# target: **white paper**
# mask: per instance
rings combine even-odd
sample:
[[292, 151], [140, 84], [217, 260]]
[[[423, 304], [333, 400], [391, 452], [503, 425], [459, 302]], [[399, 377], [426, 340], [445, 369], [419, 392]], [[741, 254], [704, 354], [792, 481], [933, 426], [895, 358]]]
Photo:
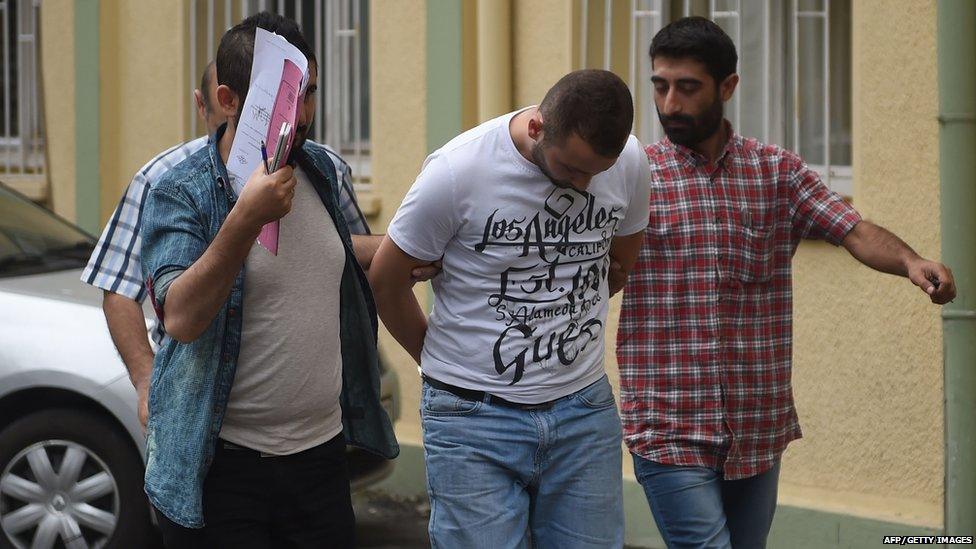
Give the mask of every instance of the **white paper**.
[[302, 94], [308, 82], [308, 60], [297, 48], [281, 36], [256, 27], [255, 36], [254, 57], [249, 88], [227, 163], [227, 169], [232, 188], [239, 195], [251, 174], [263, 161], [261, 150], [261, 142], [267, 136], [271, 119], [271, 115], [281, 79], [285, 59], [289, 59], [299, 67], [303, 75]]

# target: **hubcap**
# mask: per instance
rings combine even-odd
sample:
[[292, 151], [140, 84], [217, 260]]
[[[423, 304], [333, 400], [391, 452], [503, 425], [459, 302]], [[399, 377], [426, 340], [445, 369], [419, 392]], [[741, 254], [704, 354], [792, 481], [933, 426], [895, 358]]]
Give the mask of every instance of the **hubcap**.
[[52, 548], [60, 545], [72, 549], [104, 547], [114, 531], [119, 517], [119, 493], [117, 484], [109, 469], [101, 459], [86, 447], [67, 440], [47, 440], [33, 445], [18, 453], [0, 474], [0, 527], [6, 537], [17, 549]]
[[65, 497], [61, 494], [56, 494], [52, 500], [52, 506], [56, 511], [60, 512], [64, 511], [67, 504]]

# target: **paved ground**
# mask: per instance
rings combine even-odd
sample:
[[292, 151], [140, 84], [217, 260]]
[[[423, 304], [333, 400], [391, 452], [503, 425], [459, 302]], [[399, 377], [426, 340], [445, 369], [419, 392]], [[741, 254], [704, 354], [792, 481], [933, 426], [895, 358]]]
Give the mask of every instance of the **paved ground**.
[[367, 491], [354, 496], [354, 506], [357, 519], [357, 545], [362, 548], [381, 549], [426, 549], [430, 547], [427, 534], [427, 523], [429, 515], [429, 506], [425, 498], [402, 498], [379, 492]]
[[[429, 515], [429, 506], [425, 498], [401, 498], [384, 493], [368, 491], [354, 496], [354, 504], [357, 520], [357, 542], [359, 547], [374, 549], [426, 549], [430, 547], [427, 534], [427, 523]], [[628, 546], [624, 549], [637, 549]]]
[[425, 498], [403, 498], [385, 493], [373, 491], [367, 491], [353, 495], [353, 502], [357, 519], [357, 546], [366, 549], [430, 549], [427, 532], [427, 523], [429, 515], [429, 506]]

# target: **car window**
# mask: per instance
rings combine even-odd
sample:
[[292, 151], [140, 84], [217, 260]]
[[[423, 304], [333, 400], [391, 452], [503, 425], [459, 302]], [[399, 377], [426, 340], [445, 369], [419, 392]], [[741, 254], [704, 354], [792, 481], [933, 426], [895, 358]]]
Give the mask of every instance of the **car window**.
[[93, 237], [47, 210], [35, 204], [18, 193], [0, 184], [0, 277], [16, 276], [84, 267], [94, 245]]

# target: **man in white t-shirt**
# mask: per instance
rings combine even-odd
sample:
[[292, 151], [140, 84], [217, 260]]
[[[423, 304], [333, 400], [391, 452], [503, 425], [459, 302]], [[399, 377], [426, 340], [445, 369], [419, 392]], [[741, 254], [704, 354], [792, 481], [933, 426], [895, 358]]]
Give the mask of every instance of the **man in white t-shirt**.
[[[633, 105], [629, 90], [619, 78], [608, 71], [582, 70], [564, 76], [538, 105], [496, 118], [458, 136], [430, 156], [394, 218], [368, 272], [379, 313], [390, 332], [420, 364], [424, 377], [421, 407], [431, 513], [429, 530], [434, 547], [517, 547], [531, 542], [538, 547], [621, 547], [623, 538], [621, 482], [621, 431], [613, 394], [604, 372], [604, 334], [609, 298], [624, 282], [607, 278], [611, 260], [626, 274], [635, 261], [648, 219], [649, 166], [641, 145], [632, 135]], [[411, 291], [410, 269], [444, 257], [442, 275], [434, 281], [435, 304], [428, 321]]]

